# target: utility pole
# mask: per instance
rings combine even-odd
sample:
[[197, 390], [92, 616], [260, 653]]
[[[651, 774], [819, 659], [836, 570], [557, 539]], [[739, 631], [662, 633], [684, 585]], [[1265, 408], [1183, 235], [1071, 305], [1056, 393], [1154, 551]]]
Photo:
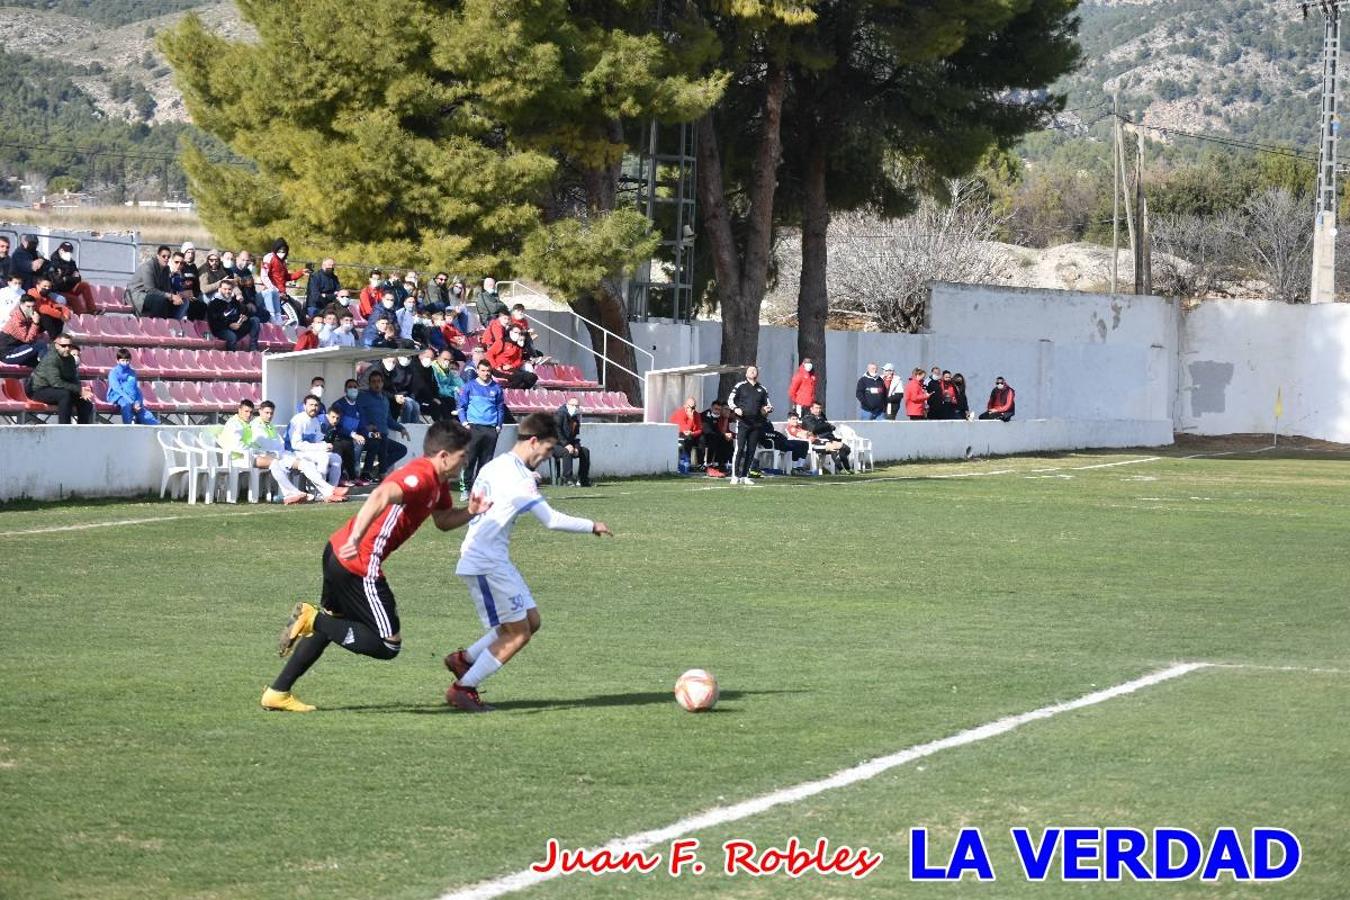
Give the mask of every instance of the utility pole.
[[1148, 223], [1146, 199], [1144, 191], [1144, 138], [1142, 129], [1136, 129], [1137, 155], [1135, 178], [1135, 213], [1138, 238], [1135, 249], [1135, 295], [1147, 295], [1152, 293], [1151, 272], [1151, 238]]
[[1341, 21], [1339, 15], [1339, 0], [1319, 0], [1318, 4], [1324, 16], [1323, 74], [1321, 131], [1315, 215], [1315, 223], [1310, 303], [1334, 302], [1336, 298], [1335, 279], [1335, 244], [1337, 232], [1337, 146], [1340, 126], [1339, 113], [1339, 64], [1341, 45]]
[[1120, 159], [1119, 148], [1121, 136], [1121, 131], [1118, 88], [1113, 94], [1113, 141], [1112, 150], [1113, 172], [1113, 250], [1111, 273], [1111, 292], [1114, 296], [1118, 291], [1119, 229], [1120, 196], [1121, 192], [1120, 175]]
[[1138, 283], [1139, 273], [1137, 265], [1137, 254], [1139, 246], [1134, 211], [1134, 202], [1127, 192], [1126, 178], [1127, 164], [1125, 156], [1123, 133], [1123, 127], [1117, 131], [1117, 143], [1116, 148], [1118, 160], [1118, 167], [1121, 173], [1119, 192], [1123, 202], [1131, 256], [1135, 266], [1135, 282], [1134, 293], [1138, 294]]

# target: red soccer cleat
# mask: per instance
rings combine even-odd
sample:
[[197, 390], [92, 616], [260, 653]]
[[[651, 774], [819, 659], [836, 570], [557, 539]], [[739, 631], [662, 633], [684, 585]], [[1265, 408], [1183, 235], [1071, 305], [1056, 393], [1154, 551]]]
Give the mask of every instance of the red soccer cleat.
[[465, 676], [471, 667], [471, 663], [469, 662], [464, 648], [460, 648], [444, 657], [444, 664], [449, 671], [454, 675], [457, 681]]
[[446, 692], [446, 703], [466, 712], [480, 713], [494, 711], [493, 707], [482, 702], [476, 689], [463, 686], [456, 682], [449, 687]]

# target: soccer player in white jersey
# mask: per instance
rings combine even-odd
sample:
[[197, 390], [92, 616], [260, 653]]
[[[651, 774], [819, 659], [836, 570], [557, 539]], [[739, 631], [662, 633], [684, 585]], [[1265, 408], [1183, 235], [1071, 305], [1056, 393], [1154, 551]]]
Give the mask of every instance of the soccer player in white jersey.
[[512, 450], [493, 459], [480, 470], [471, 490], [477, 502], [492, 504], [470, 521], [460, 552], [456, 572], [466, 584], [487, 633], [467, 649], [462, 648], [447, 656], [444, 662], [457, 679], [446, 692], [447, 703], [469, 712], [487, 712], [493, 708], [481, 702], [477, 690], [482, 681], [494, 674], [527, 644], [540, 625], [540, 617], [530, 590], [509, 557], [509, 541], [517, 517], [530, 511], [549, 529], [613, 536], [606, 523], [569, 516], [553, 510], [539, 491], [534, 469], [550, 456], [557, 440], [551, 415], [538, 413], [527, 416], [517, 425], [517, 440]]

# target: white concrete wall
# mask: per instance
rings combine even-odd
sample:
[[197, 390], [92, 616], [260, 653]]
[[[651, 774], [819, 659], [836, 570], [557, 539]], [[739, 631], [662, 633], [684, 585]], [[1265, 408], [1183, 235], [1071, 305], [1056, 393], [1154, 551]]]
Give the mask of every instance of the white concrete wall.
[[1063, 450], [1167, 446], [1174, 441], [1170, 422], [1159, 420], [1105, 420], [1015, 419], [1007, 423], [997, 421], [847, 422], [860, 436], [872, 439], [874, 456], [877, 463], [910, 460], [956, 459]]

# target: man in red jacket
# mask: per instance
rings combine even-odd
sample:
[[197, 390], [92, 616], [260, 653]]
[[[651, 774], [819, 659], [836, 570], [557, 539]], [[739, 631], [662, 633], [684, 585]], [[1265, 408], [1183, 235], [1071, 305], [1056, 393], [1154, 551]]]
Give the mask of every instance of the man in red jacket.
[[695, 398], [688, 397], [683, 406], [672, 413], [669, 422], [676, 425], [678, 430], [679, 463], [681, 473], [687, 472], [691, 465], [691, 450], [700, 445], [702, 434], [702, 416], [698, 410]]
[[998, 376], [987, 404], [987, 410], [978, 417], [982, 420], [999, 420], [1005, 422], [1011, 421], [1015, 413], [1015, 392], [1002, 376]]
[[800, 415], [807, 411], [816, 398], [817, 377], [813, 370], [815, 365], [810, 357], [803, 357], [801, 364], [791, 379], [788, 392], [791, 406], [793, 411]]

